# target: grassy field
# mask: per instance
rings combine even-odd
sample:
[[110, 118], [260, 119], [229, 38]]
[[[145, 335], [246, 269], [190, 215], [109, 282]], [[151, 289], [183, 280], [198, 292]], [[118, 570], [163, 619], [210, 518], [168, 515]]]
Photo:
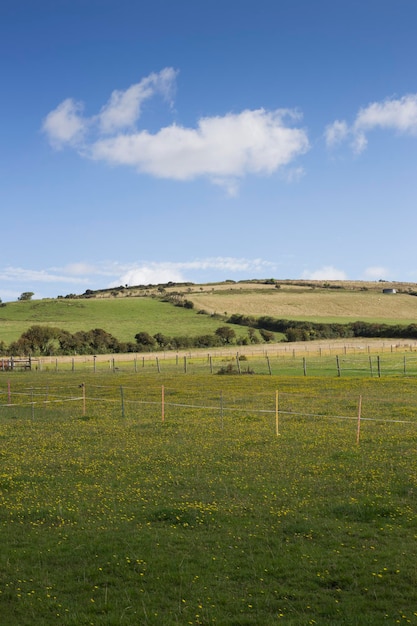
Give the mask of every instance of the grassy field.
[[[394, 295], [383, 295], [382, 288], [392, 283], [335, 283], [331, 289], [319, 283], [315, 286], [301, 281], [299, 285], [282, 282], [278, 290], [274, 284], [254, 283], [225, 283], [166, 289], [166, 293], [179, 292], [194, 304], [193, 310], [174, 306], [155, 297], [161, 295], [157, 289], [151, 290], [124, 289], [123, 296], [111, 297], [111, 292], [91, 298], [70, 299], [64, 298], [10, 303], [0, 308], [0, 340], [7, 344], [17, 339], [29, 327], [36, 324], [53, 326], [73, 332], [101, 328], [115, 336], [120, 341], [134, 341], [134, 335], [143, 330], [153, 335], [158, 332], [170, 336], [212, 334], [220, 325], [224, 325], [224, 318], [234, 313], [290, 319], [345, 323], [360, 320], [370, 322], [406, 325], [417, 321], [417, 298], [409, 294], [417, 290], [417, 285], [409, 284], [394, 284], [401, 292]], [[234, 325], [237, 336], [247, 335], [246, 329]], [[200, 315], [201, 310], [208, 314]]]
[[365, 341], [356, 339], [344, 344], [343, 341], [286, 343], [269, 345], [232, 346], [212, 349], [176, 352], [172, 351], [136, 354], [125, 354], [70, 357], [45, 357], [32, 359], [32, 369], [43, 372], [106, 373], [110, 371], [121, 373], [189, 374], [216, 375], [219, 371], [231, 369], [231, 373], [243, 375], [249, 373], [277, 376], [364, 377], [392, 377], [417, 376], [417, 341], [394, 344], [390, 341], [373, 340]]
[[[0, 616], [6, 626], [163, 625], [269, 626], [278, 623], [303, 626], [308, 624], [343, 625], [417, 624], [417, 482], [417, 430], [415, 377], [377, 379], [265, 376], [156, 375], [152, 372], [51, 373], [37, 372], [0, 376], [0, 426], [1, 449], [0, 507]], [[359, 444], [357, 426], [359, 397], [362, 401], [362, 418]], [[276, 431], [276, 393], [279, 389], [279, 436]], [[85, 382], [85, 406], [81, 386]], [[162, 386], [165, 404], [162, 412]]]
[[398, 293], [391, 295], [382, 294], [382, 289], [365, 291], [355, 290], [341, 290], [318, 288], [284, 286], [279, 289], [268, 285], [251, 289], [235, 285], [226, 289], [193, 293], [189, 296], [197, 309], [203, 309], [211, 313], [238, 313], [256, 316], [270, 316], [275, 318], [304, 320], [333, 323], [346, 323], [359, 320], [395, 324], [410, 324], [417, 320], [417, 298], [406, 293]]
[[[180, 307], [149, 297], [114, 299], [58, 299], [9, 303], [4, 307], [0, 307], [0, 339], [7, 344], [17, 339], [28, 328], [33, 325], [46, 325], [61, 328], [73, 333], [82, 330], [101, 328], [115, 336], [120, 341], [133, 341], [137, 332], [146, 331], [152, 335], [159, 332], [168, 336], [179, 335], [188, 335], [192, 336], [213, 333], [223, 322], [206, 315], [198, 315], [196, 311]], [[246, 330], [236, 328], [237, 333], [246, 334]]]

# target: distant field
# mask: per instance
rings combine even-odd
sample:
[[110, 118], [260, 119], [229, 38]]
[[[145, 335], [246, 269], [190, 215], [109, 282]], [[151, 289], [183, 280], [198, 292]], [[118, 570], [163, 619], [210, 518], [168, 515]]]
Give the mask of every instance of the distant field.
[[268, 315], [276, 318], [346, 323], [359, 320], [379, 322], [408, 324], [417, 321], [417, 298], [406, 293], [399, 293], [388, 295], [382, 293], [382, 288], [377, 291], [352, 291], [332, 289], [321, 289], [285, 287], [278, 289], [272, 286], [265, 286], [261, 289], [233, 286], [226, 290], [216, 290], [193, 293], [188, 296], [193, 302], [196, 308], [205, 310], [209, 313], [239, 313], [256, 316]]
[[[417, 321], [417, 298], [410, 293], [417, 293], [417, 285], [408, 283], [333, 283], [331, 288], [300, 281], [296, 284], [283, 281], [280, 285], [251, 282], [210, 284], [186, 286], [173, 286], [166, 289], [166, 293], [179, 292], [194, 304], [194, 310], [174, 306], [159, 299], [160, 289], [125, 289], [115, 297], [110, 293], [96, 293], [97, 297], [69, 299], [65, 298], [23, 302], [14, 302], [0, 308], [0, 340], [7, 344], [17, 339], [29, 327], [36, 324], [58, 327], [73, 332], [101, 328], [115, 336], [120, 341], [134, 341], [134, 335], [143, 330], [153, 335], [159, 332], [169, 336], [194, 336], [213, 333], [219, 326], [224, 325], [225, 316], [238, 313], [254, 316], [268, 316], [284, 319], [345, 323], [360, 320], [370, 322], [406, 325]], [[382, 293], [383, 288], [394, 286], [400, 292], [389, 296]], [[247, 334], [246, 328], [233, 326], [238, 336]], [[201, 310], [208, 314], [201, 316]]]

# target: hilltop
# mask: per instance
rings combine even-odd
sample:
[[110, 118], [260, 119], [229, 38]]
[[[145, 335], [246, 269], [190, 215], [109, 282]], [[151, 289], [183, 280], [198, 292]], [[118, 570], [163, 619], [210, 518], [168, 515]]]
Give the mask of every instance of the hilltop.
[[[23, 332], [33, 325], [42, 325], [62, 329], [71, 333], [101, 328], [123, 342], [132, 342], [137, 332], [160, 333], [172, 336], [197, 336], [214, 333], [220, 325], [230, 325], [231, 316], [271, 317], [275, 319], [344, 324], [360, 320], [369, 323], [396, 325], [414, 324], [417, 320], [417, 284], [397, 282], [279, 280], [270, 278], [262, 280], [228, 281], [207, 284], [173, 283], [154, 285], [123, 286], [95, 291], [89, 290], [82, 294], [70, 294], [51, 299], [12, 302], [0, 307], [0, 340], [7, 344], [18, 339]], [[247, 329], [233, 324], [237, 337], [247, 335]], [[388, 289], [396, 291], [391, 296], [382, 292]], [[278, 342], [284, 335], [277, 333], [275, 338]]]

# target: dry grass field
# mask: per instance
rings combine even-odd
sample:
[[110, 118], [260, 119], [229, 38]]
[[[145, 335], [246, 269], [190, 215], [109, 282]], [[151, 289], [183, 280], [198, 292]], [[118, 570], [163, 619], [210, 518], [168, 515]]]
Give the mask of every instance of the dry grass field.
[[341, 323], [360, 320], [366, 321], [407, 324], [416, 322], [417, 317], [417, 298], [408, 292], [414, 290], [407, 284], [399, 289], [397, 293], [388, 295], [383, 293], [384, 288], [391, 287], [392, 283], [365, 283], [361, 284], [343, 283], [343, 288], [314, 287], [306, 285], [281, 284], [278, 289], [273, 285], [244, 283], [209, 287], [188, 293], [187, 297], [192, 301], [197, 310], [204, 310], [210, 314], [216, 313], [229, 315], [236, 313], [257, 316], [268, 316], [285, 319], [310, 320]]

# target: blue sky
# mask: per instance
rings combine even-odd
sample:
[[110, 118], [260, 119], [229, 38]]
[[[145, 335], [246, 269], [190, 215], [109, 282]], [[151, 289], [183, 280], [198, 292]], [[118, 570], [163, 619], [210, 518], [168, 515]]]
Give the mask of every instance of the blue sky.
[[416, 0], [184, 0], [135, 0], [3, 0], [0, 11], [0, 62], [2, 82], [0, 105], [0, 199], [2, 230], [2, 253], [0, 263], [0, 297], [5, 301], [16, 299], [23, 291], [33, 291], [37, 299], [118, 285], [184, 281], [200, 283], [251, 278], [302, 278], [417, 281], [415, 242], [417, 230], [417, 72]]

